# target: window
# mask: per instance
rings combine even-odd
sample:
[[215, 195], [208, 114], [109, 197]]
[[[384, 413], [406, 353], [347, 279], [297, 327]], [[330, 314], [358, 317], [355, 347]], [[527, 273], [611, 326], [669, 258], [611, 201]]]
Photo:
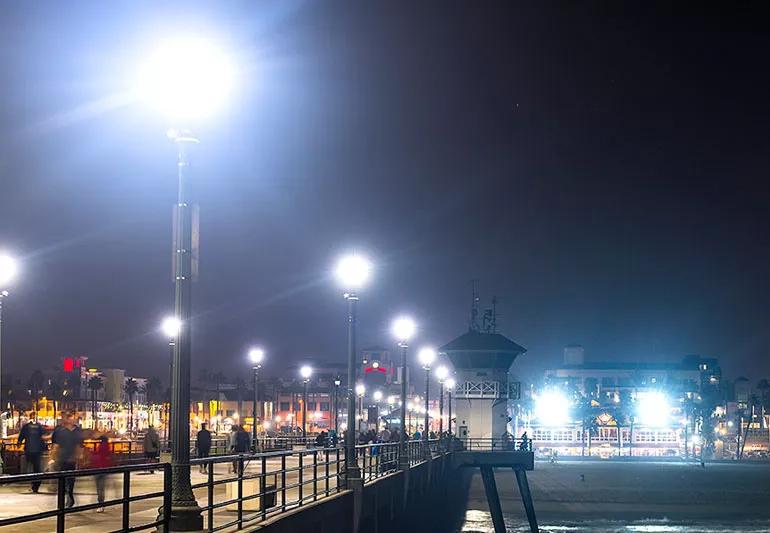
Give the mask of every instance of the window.
[[280, 402], [280, 411], [289, 411], [290, 409], [290, 402]]
[[314, 411], [316, 410], [317, 402], [313, 401], [308, 401], [307, 406], [308, 411]]
[[329, 411], [330, 407], [330, 406], [329, 402], [320, 402], [320, 411]]

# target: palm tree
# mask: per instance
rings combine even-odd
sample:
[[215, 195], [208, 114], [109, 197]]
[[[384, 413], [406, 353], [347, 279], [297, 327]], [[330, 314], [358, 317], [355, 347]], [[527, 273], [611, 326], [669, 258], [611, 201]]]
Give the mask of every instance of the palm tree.
[[45, 378], [40, 370], [35, 370], [32, 374], [29, 381], [29, 391], [30, 395], [33, 400], [33, 407], [34, 419], [37, 420], [38, 416], [39, 399], [43, 392], [45, 384]]
[[52, 400], [53, 404], [53, 414], [54, 424], [57, 419], [57, 414], [59, 403], [63, 398], [64, 387], [60, 381], [56, 378], [48, 378], [48, 384], [46, 390], [47, 396]]
[[92, 418], [94, 422], [94, 429], [96, 429], [97, 396], [98, 391], [103, 388], [103, 381], [101, 377], [97, 375], [93, 375], [88, 379], [87, 384], [87, 388], [91, 391], [92, 413]]
[[129, 407], [129, 420], [128, 422], [129, 430], [133, 430], [134, 424], [133, 411], [134, 401], [135, 395], [139, 392], [139, 388], [138, 384], [134, 378], [128, 378], [125, 382], [124, 387], [124, 391], [128, 399]]
[[[158, 377], [151, 377], [142, 388], [141, 390], [145, 395], [146, 400], [149, 412], [152, 413], [152, 406], [163, 403], [163, 394], [162, 385]], [[150, 424], [154, 425], [154, 421], [151, 417]]]

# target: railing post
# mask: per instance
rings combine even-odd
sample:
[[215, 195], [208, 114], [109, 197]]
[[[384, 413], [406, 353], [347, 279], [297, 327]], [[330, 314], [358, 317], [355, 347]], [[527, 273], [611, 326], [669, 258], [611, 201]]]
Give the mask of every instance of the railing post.
[[318, 485], [318, 461], [317, 450], [313, 450], [313, 501], [317, 501]]
[[128, 531], [129, 527], [130, 507], [130, 471], [126, 470], [123, 474], [123, 490], [122, 513], [122, 527], [123, 531]]
[[265, 493], [266, 489], [266, 472], [267, 460], [265, 456], [262, 456], [261, 461], [261, 467], [260, 490], [260, 507], [262, 514], [262, 518], [263, 522], [266, 518], [267, 512], [267, 498]]
[[286, 455], [282, 453], [281, 458], [281, 498], [282, 512], [285, 512], [286, 508]]
[[163, 522], [164, 532], [168, 532], [169, 528], [171, 511], [171, 502], [172, 480], [171, 467], [170, 463], [163, 463], [164, 479], [163, 513]]
[[242, 529], [243, 519], [243, 478], [244, 468], [243, 457], [239, 456], [237, 463], [237, 489], [238, 493], [237, 508], [237, 518], [238, 530]]
[[304, 468], [303, 461], [304, 456], [301, 451], [299, 454], [299, 470], [298, 485], [299, 505], [301, 506], [303, 503], [303, 472]]
[[57, 483], [57, 533], [64, 533], [65, 529], [65, 494], [66, 478], [63, 476], [58, 478]]
[[324, 448], [325, 464], [325, 495], [328, 496], [329, 494], [329, 487], [330, 489], [329, 482], [329, 450]]
[[214, 521], [213, 517], [214, 511], [213, 507], [214, 501], [214, 463], [212, 459], [208, 464], [207, 490], [208, 510], [207, 514], [208, 516], [208, 531], [212, 533], [214, 526]]

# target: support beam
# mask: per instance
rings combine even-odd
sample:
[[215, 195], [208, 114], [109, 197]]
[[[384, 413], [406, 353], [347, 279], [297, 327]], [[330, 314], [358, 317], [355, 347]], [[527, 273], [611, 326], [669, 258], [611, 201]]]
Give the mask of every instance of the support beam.
[[539, 530], [531, 494], [525, 470], [513, 469], [515, 474], [530, 527], [531, 533], [539, 533]]
[[495, 533], [506, 533], [505, 523], [503, 518], [501, 506], [492, 467], [487, 466], [480, 467], [482, 478], [484, 484], [486, 496], [493, 522]]

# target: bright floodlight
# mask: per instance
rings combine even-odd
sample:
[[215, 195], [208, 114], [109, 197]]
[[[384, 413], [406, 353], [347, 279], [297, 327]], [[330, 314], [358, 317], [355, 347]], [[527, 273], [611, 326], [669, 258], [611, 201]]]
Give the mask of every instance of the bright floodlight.
[[535, 415], [542, 424], [546, 426], [557, 426], [567, 422], [569, 415], [569, 402], [566, 396], [561, 392], [557, 390], [546, 390], [536, 398], [535, 409]]
[[398, 341], [403, 342], [408, 342], [414, 334], [416, 330], [415, 322], [410, 317], [399, 317], [392, 323], [392, 332]]
[[172, 119], [187, 120], [207, 117], [222, 107], [233, 87], [235, 74], [233, 66], [229, 58], [215, 43], [201, 37], [172, 38], [162, 43], [147, 59], [141, 66], [139, 70], [136, 89], [138, 96]]
[[418, 354], [418, 359], [424, 368], [429, 368], [436, 359], [436, 351], [429, 347], [425, 347], [420, 350]]
[[450, 377], [445, 382], [445, 386], [450, 392], [454, 390], [456, 386], [456, 382], [455, 379]]
[[651, 392], [639, 393], [637, 397], [637, 412], [640, 422], [644, 425], [654, 427], [662, 427], [670, 424], [671, 407], [666, 397], [663, 393], [656, 391], [649, 391]]
[[377, 402], [381, 401], [383, 397], [383, 395], [382, 391], [378, 390], [376, 390], [373, 394], [373, 399]]
[[181, 329], [181, 322], [178, 318], [174, 317], [166, 317], [161, 324], [161, 328], [165, 336], [169, 338], [169, 339], [173, 339], [177, 337]]
[[305, 365], [300, 368], [300, 376], [306, 380], [310, 378], [312, 374], [312, 369], [309, 365]]
[[447, 379], [449, 372], [448, 368], [446, 366], [442, 365], [438, 367], [437, 367], [435, 371], [436, 378], [441, 382], [443, 382]]
[[14, 258], [9, 255], [4, 254], [0, 254], [0, 289], [3, 289], [15, 279], [18, 271], [18, 267]]
[[355, 386], [355, 391], [358, 396], [363, 396], [365, 393], [365, 389], [366, 391], [365, 385], [361, 383], [360, 383]]
[[368, 259], [363, 256], [355, 254], [351, 254], [340, 259], [335, 270], [335, 274], [340, 284], [346, 289], [353, 290], [358, 289], [364, 286], [370, 278], [371, 268], [371, 264]]
[[251, 348], [248, 353], [249, 358], [253, 364], [258, 365], [262, 363], [265, 354], [263, 349], [258, 348]]

